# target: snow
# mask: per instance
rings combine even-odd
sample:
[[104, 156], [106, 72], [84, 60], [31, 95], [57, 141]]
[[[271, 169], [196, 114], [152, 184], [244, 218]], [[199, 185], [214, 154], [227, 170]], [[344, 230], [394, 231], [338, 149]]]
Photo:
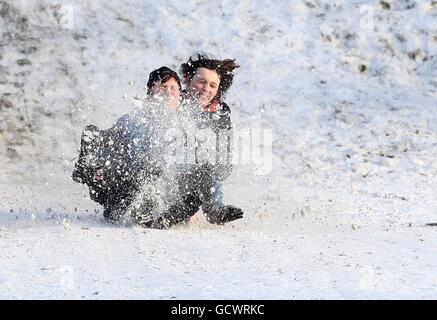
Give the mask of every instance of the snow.
[[[437, 7], [434, 1], [385, 0], [391, 9], [384, 9], [379, 1], [250, 1], [206, 3], [168, 0], [164, 3], [135, 0], [117, 1], [0, 0], [2, 45], [0, 49], [0, 156], [0, 297], [7, 299], [83, 299], [297, 299], [436, 299], [437, 295], [435, 248], [437, 244], [436, 228], [424, 224], [437, 221], [437, 161], [437, 112]], [[133, 225], [113, 226], [103, 220], [101, 208], [91, 201], [85, 187], [73, 182], [70, 177], [83, 127], [91, 123], [105, 129], [135, 105], [137, 97], [143, 96], [148, 73], [163, 64], [175, 69], [199, 49], [223, 58], [234, 57], [241, 66], [226, 100], [231, 105], [233, 122], [240, 129], [263, 129], [272, 131], [272, 172], [260, 172], [251, 153], [250, 163], [237, 165], [224, 190], [225, 202], [242, 207], [245, 213], [244, 219], [220, 227], [208, 224], [200, 211], [189, 224], [165, 231], [145, 229]]]

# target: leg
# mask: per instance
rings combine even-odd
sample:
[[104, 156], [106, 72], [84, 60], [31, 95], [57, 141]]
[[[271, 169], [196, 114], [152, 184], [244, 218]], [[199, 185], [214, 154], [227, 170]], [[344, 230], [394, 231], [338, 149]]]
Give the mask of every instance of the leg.
[[126, 207], [124, 205], [120, 204], [106, 204], [104, 207], [103, 215], [106, 221], [107, 221], [114, 224], [119, 224], [122, 220], [122, 219], [125, 215], [126, 211]]
[[154, 227], [160, 229], [166, 229], [174, 225], [180, 224], [186, 222], [199, 210], [201, 204], [200, 197], [193, 195], [192, 197], [191, 195], [186, 197], [177, 203], [173, 205], [165, 212], [160, 216], [154, 224]]
[[223, 196], [221, 183], [218, 181], [214, 175], [212, 176], [206, 175], [203, 180], [201, 188], [202, 194], [202, 207], [204, 212], [206, 216], [207, 221], [214, 224], [224, 224], [231, 221], [243, 218], [243, 211], [239, 208], [229, 205], [224, 205], [222, 201]]
[[186, 174], [180, 176], [177, 178], [178, 188], [178, 194], [169, 208], [169, 209], [160, 215], [155, 224], [155, 228], [166, 229], [172, 226], [186, 222], [198, 211], [202, 203], [199, 194], [196, 180], [197, 174]]

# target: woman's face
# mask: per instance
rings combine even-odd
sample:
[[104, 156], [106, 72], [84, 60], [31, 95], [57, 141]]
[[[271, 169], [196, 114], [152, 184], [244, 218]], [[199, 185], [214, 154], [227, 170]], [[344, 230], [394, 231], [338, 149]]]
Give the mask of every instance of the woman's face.
[[163, 98], [167, 103], [170, 109], [175, 110], [177, 107], [179, 103], [180, 94], [180, 90], [178, 82], [173, 78], [171, 78], [165, 82], [161, 83], [158, 82], [153, 85], [152, 90], [151, 89], [153, 95], [156, 95]]
[[187, 88], [188, 93], [194, 98], [198, 100], [204, 107], [208, 106], [215, 96], [217, 95], [220, 83], [220, 79], [216, 71], [211, 70], [206, 68], [199, 68], [196, 73], [191, 79]]

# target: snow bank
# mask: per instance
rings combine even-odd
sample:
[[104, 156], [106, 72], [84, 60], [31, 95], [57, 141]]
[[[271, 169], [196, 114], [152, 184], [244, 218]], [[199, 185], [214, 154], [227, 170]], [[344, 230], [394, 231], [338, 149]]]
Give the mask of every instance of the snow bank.
[[[226, 100], [232, 107], [233, 122], [240, 129], [272, 129], [272, 171], [264, 175], [254, 175], [254, 163], [239, 165], [225, 187], [225, 201], [242, 207], [246, 213], [245, 219], [224, 228], [225, 232], [262, 233], [291, 235], [295, 232], [325, 232], [374, 228], [381, 230], [421, 225], [434, 219], [437, 206], [434, 195], [437, 185], [437, 116], [435, 112], [437, 97], [437, 5], [433, 0], [335, 1], [306, 0], [300, 1], [249, 1], [208, 3], [169, 1], [163, 3], [135, 0], [113, 1], [1, 0], [0, 5], [0, 162], [0, 182], [2, 190], [2, 225], [35, 225], [43, 222], [86, 219], [85, 228], [100, 225], [100, 209], [89, 200], [84, 187], [74, 184], [69, 177], [78, 152], [80, 133], [84, 125], [92, 123], [106, 129], [120, 116], [133, 108], [136, 96], [142, 96], [149, 71], [163, 64], [175, 69], [196, 51], [209, 52], [223, 58], [234, 57], [241, 66]], [[208, 232], [212, 227], [201, 223], [193, 227]]]

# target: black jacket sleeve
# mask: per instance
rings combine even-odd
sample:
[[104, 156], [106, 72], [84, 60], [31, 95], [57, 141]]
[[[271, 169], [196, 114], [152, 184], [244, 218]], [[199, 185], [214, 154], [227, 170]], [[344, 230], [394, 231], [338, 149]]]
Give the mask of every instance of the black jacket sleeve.
[[233, 167], [232, 164], [233, 136], [233, 131], [231, 119], [231, 109], [227, 104], [223, 102], [220, 109], [216, 113], [212, 115], [213, 119], [213, 128], [216, 133], [217, 137], [217, 144], [216, 148], [217, 152], [216, 163], [212, 168], [213, 173], [219, 181], [222, 181], [229, 177], [232, 172]]

